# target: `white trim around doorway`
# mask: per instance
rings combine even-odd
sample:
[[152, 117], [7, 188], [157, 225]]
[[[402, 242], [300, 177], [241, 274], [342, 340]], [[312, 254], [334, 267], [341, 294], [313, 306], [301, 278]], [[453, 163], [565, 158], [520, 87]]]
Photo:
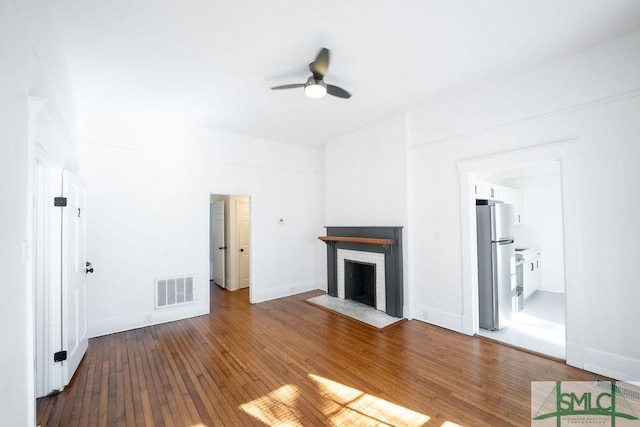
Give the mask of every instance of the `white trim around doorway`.
[[566, 351], [567, 363], [576, 366], [581, 366], [581, 351], [574, 351], [583, 347], [582, 314], [580, 307], [582, 306], [581, 273], [579, 266], [581, 257], [580, 252], [581, 247], [579, 229], [580, 215], [578, 209], [579, 179], [574, 160], [577, 154], [578, 140], [572, 139], [530, 148], [459, 161], [457, 165], [460, 181], [462, 258], [463, 274], [463, 309], [462, 330], [465, 334], [474, 335], [479, 331], [478, 300], [476, 222], [474, 205], [475, 201], [474, 187], [476, 175], [521, 167], [528, 167], [553, 163], [559, 163], [561, 176], [566, 302]]

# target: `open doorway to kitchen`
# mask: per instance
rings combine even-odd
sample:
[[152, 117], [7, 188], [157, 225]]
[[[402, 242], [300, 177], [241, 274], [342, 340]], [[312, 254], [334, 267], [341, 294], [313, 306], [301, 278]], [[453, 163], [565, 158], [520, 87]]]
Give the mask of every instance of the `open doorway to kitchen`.
[[249, 195], [236, 195], [210, 194], [210, 283], [229, 291], [246, 290], [248, 301], [251, 284], [251, 244], [250, 240], [251, 204]]
[[[572, 326], [567, 320], [566, 309], [571, 297], [566, 281], [565, 266], [565, 233], [563, 219], [565, 210], [571, 208], [572, 196], [566, 192], [571, 180], [567, 171], [567, 157], [572, 151], [574, 143], [565, 142], [460, 162], [458, 166], [461, 176], [464, 260], [465, 264], [464, 285], [466, 296], [465, 313], [471, 317], [470, 332], [518, 347], [564, 360], [566, 356], [567, 331]], [[480, 218], [477, 214], [476, 204], [491, 204], [508, 205], [509, 227], [505, 232], [513, 242], [510, 254], [497, 266], [494, 260], [498, 257], [491, 254], [491, 242], [482, 249]], [[487, 312], [496, 313], [499, 318], [494, 324], [486, 322]], [[493, 225], [489, 219], [488, 228], [491, 236]], [[502, 276], [502, 280], [492, 279], [491, 275]]]
[[[561, 359], [565, 359], [565, 307], [564, 252], [561, 179], [559, 162], [550, 162], [544, 164], [478, 174], [478, 186], [488, 186], [493, 192], [493, 202], [510, 206], [513, 226], [509, 228], [514, 244], [510, 255], [512, 262], [508, 265], [507, 286], [500, 290], [501, 282], [492, 283], [498, 292], [503, 291], [509, 295], [506, 300], [509, 319], [496, 327], [480, 323], [479, 335]], [[478, 270], [480, 276], [483, 269], [483, 255], [491, 257], [491, 250], [482, 248], [478, 240]], [[487, 289], [487, 282], [478, 277], [479, 296]], [[492, 310], [479, 298], [479, 311]], [[492, 196], [481, 191], [476, 197], [478, 204], [481, 198]], [[480, 218], [477, 214], [478, 234], [481, 230]]]

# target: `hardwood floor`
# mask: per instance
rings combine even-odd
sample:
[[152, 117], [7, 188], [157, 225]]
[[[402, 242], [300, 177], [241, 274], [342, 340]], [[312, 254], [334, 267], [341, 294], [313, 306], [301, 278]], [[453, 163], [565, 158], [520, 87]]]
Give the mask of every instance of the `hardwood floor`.
[[211, 315], [91, 339], [88, 351], [70, 386], [60, 394], [38, 400], [37, 420], [40, 426], [141, 426], [360, 425], [443, 425], [445, 421], [462, 425], [530, 425], [530, 387], [533, 380], [590, 380], [597, 376], [554, 361], [485, 340], [456, 333], [418, 321], [404, 322], [383, 332], [305, 303], [305, 299], [322, 293], [317, 291], [254, 305], [248, 304], [248, 290], [230, 292], [211, 285]]

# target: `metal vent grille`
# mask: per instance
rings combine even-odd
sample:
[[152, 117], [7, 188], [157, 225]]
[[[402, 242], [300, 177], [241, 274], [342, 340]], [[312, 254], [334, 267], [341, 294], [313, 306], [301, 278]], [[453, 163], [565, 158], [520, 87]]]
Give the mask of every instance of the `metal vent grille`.
[[[640, 393], [636, 390], [625, 387], [619, 386], [616, 384], [615, 386], [616, 394], [629, 398], [636, 401], [640, 401]], [[611, 390], [611, 382], [602, 380], [595, 380], [594, 385], [598, 388], [607, 390]]]
[[156, 279], [155, 282], [156, 295], [155, 308], [161, 308], [190, 303], [194, 302], [193, 276], [188, 275], [186, 276], [182, 276], [167, 278]]

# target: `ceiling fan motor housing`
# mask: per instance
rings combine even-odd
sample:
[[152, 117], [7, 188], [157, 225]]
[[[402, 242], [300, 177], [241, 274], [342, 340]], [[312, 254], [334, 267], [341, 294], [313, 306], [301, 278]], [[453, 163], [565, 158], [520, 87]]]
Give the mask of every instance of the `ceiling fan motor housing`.
[[327, 86], [323, 79], [315, 79], [314, 76], [310, 76], [305, 84], [305, 87], [312, 85], [318, 85], [323, 87], [326, 89]]

